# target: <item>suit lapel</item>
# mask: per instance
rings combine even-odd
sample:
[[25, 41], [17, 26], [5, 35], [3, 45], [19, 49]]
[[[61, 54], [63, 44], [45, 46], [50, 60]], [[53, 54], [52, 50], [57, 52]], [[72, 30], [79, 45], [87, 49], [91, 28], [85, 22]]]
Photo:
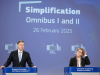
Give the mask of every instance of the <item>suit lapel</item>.
[[23, 60], [24, 54], [24, 50], [23, 50], [21, 62]]
[[76, 55], [74, 58], [75, 62], [74, 62], [77, 67], [77, 60]]
[[81, 58], [81, 64], [83, 68], [83, 58]]
[[19, 61], [18, 50], [16, 50], [16, 58], [19, 63]]

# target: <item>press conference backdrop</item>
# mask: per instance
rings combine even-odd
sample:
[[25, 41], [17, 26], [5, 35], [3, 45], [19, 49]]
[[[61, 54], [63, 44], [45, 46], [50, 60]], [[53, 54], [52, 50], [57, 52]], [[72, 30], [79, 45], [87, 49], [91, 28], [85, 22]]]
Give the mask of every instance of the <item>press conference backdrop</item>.
[[[100, 59], [99, 61], [100, 53], [100, 0], [35, 0], [0, 0], [0, 66], [4, 64], [9, 56], [10, 52], [17, 49], [17, 42], [22, 39], [25, 43], [25, 48], [24, 50], [29, 52], [30, 54], [31, 59], [34, 65], [37, 66], [38, 70], [38, 75], [63, 75], [64, 69], [64, 67], [68, 67], [69, 65], [70, 58], [74, 57], [77, 50], [77, 48], [84, 48], [87, 52], [88, 57], [90, 58], [91, 64], [85, 67], [100, 67]], [[2, 70], [0, 70], [0, 75], [2, 74]], [[11, 65], [8, 67], [12, 67], [12, 63]]]

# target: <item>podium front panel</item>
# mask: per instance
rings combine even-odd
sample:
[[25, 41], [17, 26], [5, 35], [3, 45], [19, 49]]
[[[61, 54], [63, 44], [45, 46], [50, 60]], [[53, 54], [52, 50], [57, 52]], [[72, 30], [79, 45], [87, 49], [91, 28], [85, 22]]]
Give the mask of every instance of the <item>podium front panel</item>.
[[37, 75], [37, 68], [32, 68], [28, 67], [30, 68], [22, 67], [18, 67], [6, 68], [7, 67], [3, 68], [3, 75]]
[[98, 67], [65, 67], [64, 70], [64, 75], [100, 75], [100, 68]]

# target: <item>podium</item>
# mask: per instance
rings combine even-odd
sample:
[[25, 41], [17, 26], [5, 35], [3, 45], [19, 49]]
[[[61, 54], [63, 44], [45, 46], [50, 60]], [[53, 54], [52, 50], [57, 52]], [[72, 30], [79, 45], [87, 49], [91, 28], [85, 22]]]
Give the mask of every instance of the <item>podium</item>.
[[64, 70], [64, 75], [100, 75], [100, 67], [65, 67]]
[[10, 68], [12, 67], [8, 68], [10, 67], [5, 68], [7, 67], [3, 68], [3, 75], [37, 75], [37, 68], [33, 68], [32, 66], [32, 68], [28, 67], [14, 67]]

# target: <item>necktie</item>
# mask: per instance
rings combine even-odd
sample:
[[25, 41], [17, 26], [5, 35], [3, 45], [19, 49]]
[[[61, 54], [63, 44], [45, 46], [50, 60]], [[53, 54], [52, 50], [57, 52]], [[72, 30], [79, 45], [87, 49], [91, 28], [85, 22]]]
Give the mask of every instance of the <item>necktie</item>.
[[21, 60], [21, 52], [19, 52], [19, 63]]

